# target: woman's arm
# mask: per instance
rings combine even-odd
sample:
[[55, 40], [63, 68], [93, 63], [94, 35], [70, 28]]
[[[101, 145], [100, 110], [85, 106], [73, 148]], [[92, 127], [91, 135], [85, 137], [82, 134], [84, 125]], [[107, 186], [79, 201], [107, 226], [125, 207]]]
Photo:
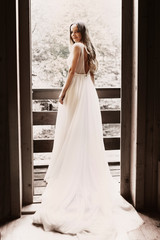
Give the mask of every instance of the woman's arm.
[[90, 72], [91, 79], [94, 85], [95, 85], [94, 73], [92, 72]]
[[74, 75], [78, 61], [80, 54], [81, 50], [80, 46], [79, 46], [75, 44], [75, 46], [73, 46], [73, 57], [71, 66], [68, 73], [67, 79], [65, 85], [64, 85], [61, 93], [59, 97], [59, 101], [62, 105], [63, 104], [63, 100], [65, 96], [66, 92], [70, 85]]

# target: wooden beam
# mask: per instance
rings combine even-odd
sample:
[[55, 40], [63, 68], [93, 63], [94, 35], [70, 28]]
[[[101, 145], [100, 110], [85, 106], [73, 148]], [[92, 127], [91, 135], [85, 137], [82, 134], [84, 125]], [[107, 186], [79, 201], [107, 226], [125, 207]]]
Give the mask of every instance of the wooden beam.
[[[53, 148], [54, 142], [54, 140], [52, 139], [42, 139], [40, 140], [35, 140], [33, 141], [34, 145], [34, 153], [45, 152], [51, 152]], [[103, 139], [105, 147], [105, 150], [115, 150], [120, 149], [120, 138], [116, 137], [112, 138], [104, 137]]]
[[120, 138], [118, 137], [111, 137], [113, 138], [104, 137], [103, 139], [105, 147], [105, 150], [116, 150], [120, 149]]
[[131, 95], [132, 89], [132, 82], [133, 74], [132, 70], [133, 60], [133, 51], [132, 53], [133, 47], [133, 0], [127, 1], [129, 0], [122, 0], [122, 69], [122, 73], [121, 80], [122, 78], [121, 99], [121, 192], [122, 196], [129, 200], [130, 198], [130, 174], [131, 140], [131, 109], [132, 93]]
[[147, 65], [147, 41], [143, 39], [147, 39], [147, 12], [146, 10], [147, 2], [142, 0], [138, 4], [138, 24], [137, 28], [138, 30], [138, 36], [135, 36], [138, 42], [138, 48], [137, 53], [138, 55], [134, 62], [137, 63], [137, 87], [136, 85], [137, 93], [137, 115], [135, 120], [136, 122], [136, 136], [135, 134], [136, 141], [134, 150], [135, 158], [136, 159], [132, 158], [132, 169], [131, 180], [132, 184], [131, 187], [131, 191], [132, 199], [136, 208], [140, 210], [144, 208], [144, 188], [145, 174], [144, 170], [146, 157], [146, 137], [145, 133], [146, 129], [146, 94], [147, 70], [148, 66]]
[[111, 124], [116, 123], [120, 123], [120, 111], [114, 111], [102, 110], [101, 113], [102, 119], [102, 123], [104, 124], [109, 123]]
[[[51, 88], [49, 89], [33, 89], [32, 92], [32, 98], [33, 100], [38, 99], [58, 99], [59, 96], [62, 88]], [[96, 88], [97, 92], [99, 98], [120, 98], [120, 88]]]
[[[47, 112], [43, 111], [40, 112], [36, 111], [38, 112], [33, 112], [33, 125], [55, 125], [56, 123], [57, 111], [49, 111]], [[111, 111], [103, 110], [101, 111], [102, 119], [102, 123], [120, 123], [120, 111]]]
[[[153, 65], [153, 67], [155, 63], [155, 80], [156, 84], [154, 85], [155, 93], [155, 98], [154, 102], [155, 106], [154, 121], [154, 130], [153, 143], [155, 147], [153, 156], [156, 162], [157, 160], [158, 162], [158, 172], [159, 173], [155, 172], [156, 169], [155, 162], [154, 163], [154, 168], [155, 175], [159, 175], [157, 177], [158, 184], [157, 189], [158, 188], [157, 198], [157, 202], [159, 213], [160, 211], [160, 146], [160, 113], [159, 109], [160, 103], [160, 84], [159, 77], [158, 77], [160, 74], [160, 49], [159, 45], [160, 41], [160, 35], [159, 28], [160, 24], [159, 7], [159, 1], [155, 1], [155, 8], [154, 12], [156, 21], [155, 22], [155, 35], [154, 39], [155, 43], [154, 47], [155, 49], [155, 56]], [[156, 186], [157, 184], [155, 184], [155, 188]]]
[[57, 112], [58, 111], [53, 111], [47, 112], [43, 111], [45, 112], [33, 112], [33, 125], [54, 125], [56, 124]]
[[[144, 85], [146, 84], [146, 133], [145, 137], [146, 137], [145, 165], [144, 196], [145, 208], [157, 209], [157, 200], [160, 201], [157, 197], [158, 193], [158, 162], [160, 159], [160, 97], [160, 82], [159, 78], [160, 74], [160, 47], [159, 43], [160, 39], [160, 33], [159, 29], [160, 23], [160, 17], [159, 12], [160, 8], [159, 1], [155, 0], [156, 1], [148, 1], [146, 6], [146, 1], [142, 1], [143, 5], [139, 5], [144, 18], [147, 25], [147, 33], [146, 37], [147, 41], [141, 48], [144, 47], [143, 51], [146, 51], [147, 57], [146, 67], [146, 71], [147, 79], [143, 79]], [[142, 22], [139, 29], [143, 31], [143, 27]], [[141, 43], [143, 41], [141, 35]]]
[[[6, 103], [8, 107], [8, 115], [9, 113], [8, 119], [9, 123], [8, 128], [9, 144], [8, 142], [9, 148], [9, 153], [8, 151], [10, 162], [10, 167], [8, 170], [10, 173], [10, 181], [11, 189], [9, 198], [11, 202], [9, 208], [11, 207], [10, 214], [9, 218], [16, 218], [21, 216], [22, 195], [21, 190], [21, 151], [20, 128], [20, 100], [19, 77], [19, 55], [18, 50], [19, 46], [18, 39], [18, 15], [17, 11], [18, 7], [18, 1], [9, 1], [11, 2], [5, 1], [7, 2], [6, 9], [6, 29], [7, 33], [6, 40], [6, 54], [7, 52], [6, 61], [6, 80], [8, 84], [8, 100]], [[2, 194], [1, 198], [4, 195]]]
[[[14, 47], [14, 41], [8, 42], [7, 39], [11, 37], [12, 33], [10, 28], [14, 27], [14, 23], [7, 21], [7, 16], [8, 6], [9, 2], [6, 0], [2, 0], [0, 10], [0, 25], [2, 33], [0, 39], [0, 80], [1, 84], [0, 91], [0, 110], [1, 114], [0, 121], [0, 173], [0, 224], [4, 223], [10, 216], [11, 208], [11, 204], [10, 191], [11, 193], [10, 173], [9, 144], [9, 130], [8, 126], [9, 122], [8, 99], [8, 89], [7, 68], [8, 62], [7, 60], [12, 58], [13, 64], [9, 66], [14, 68], [15, 60], [12, 56], [13, 56], [12, 47]], [[10, 55], [10, 47], [12, 51]]]
[[34, 153], [47, 152], [51, 152], [53, 148], [54, 140], [52, 139], [40, 139], [38, 140], [33, 140], [33, 151]]
[[22, 195], [23, 205], [30, 204], [33, 202], [33, 157], [32, 155], [33, 151], [32, 122], [32, 87], [31, 66], [32, 62], [31, 57], [31, 27], [30, 0], [19, 1], [19, 28], [20, 32], [19, 36], [20, 48], [19, 46], [20, 54], [20, 87], [21, 97], [20, 95], [21, 103], [21, 138], [22, 160], [22, 180], [23, 188]]
[[133, 26], [132, 47], [132, 77], [131, 96], [131, 143], [130, 148], [131, 153], [130, 160], [130, 182], [131, 196], [132, 202], [137, 208], [137, 204], [136, 199], [137, 199], [136, 192], [137, 172], [137, 67], [138, 63], [137, 59], [138, 49], [138, 40], [137, 42], [138, 36], [138, 2], [139, 1], [135, 0], [133, 2], [133, 23], [132, 28]]
[[158, 187], [157, 200], [158, 210], [160, 213], [160, 159], [158, 162]]
[[59, 96], [62, 89], [63, 88], [50, 88], [48, 89], [32, 89], [32, 98], [33, 100], [42, 99], [58, 99]]

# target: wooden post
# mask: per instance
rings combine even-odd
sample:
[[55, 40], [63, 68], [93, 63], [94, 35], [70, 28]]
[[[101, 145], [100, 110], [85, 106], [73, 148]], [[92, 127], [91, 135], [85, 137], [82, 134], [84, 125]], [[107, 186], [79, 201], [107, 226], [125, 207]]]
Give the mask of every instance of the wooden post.
[[158, 191], [157, 198], [158, 208], [159, 213], [160, 211], [160, 159], [158, 162]]
[[[160, 113], [159, 109], [160, 103], [160, 85], [159, 81], [160, 61], [160, 48], [159, 44], [160, 38], [159, 28], [160, 18], [158, 8], [158, 0], [153, 1], [139, 0], [138, 13], [138, 58], [137, 65], [138, 63], [137, 90], [135, 92], [135, 96], [137, 93], [137, 99], [135, 115], [135, 121], [134, 118], [133, 111], [134, 105], [132, 105], [132, 128], [133, 132], [131, 135], [133, 139], [131, 137], [131, 170], [130, 168], [131, 176], [130, 175], [131, 182], [131, 194], [133, 202], [137, 209], [157, 209], [157, 199], [158, 185], [158, 161], [160, 158]], [[134, 90], [132, 86], [132, 98]]]
[[[153, 140], [153, 143], [155, 147], [154, 152], [154, 157], [158, 163], [158, 174], [156, 171], [157, 181], [158, 179], [158, 184], [155, 185], [155, 188], [158, 187], [157, 200], [159, 213], [160, 211], [160, 109], [160, 82], [159, 78], [160, 72], [160, 34], [159, 28], [160, 24], [159, 5], [159, 1], [156, 0], [155, 3], [154, 15], [155, 23], [155, 37], [153, 38], [155, 49], [155, 55], [154, 62], [155, 70], [154, 68], [155, 73], [155, 77], [156, 81], [155, 88], [156, 93], [155, 102], [155, 107], [154, 124], [155, 128]], [[156, 188], [155, 191], [157, 190]]]
[[20, 217], [21, 213], [21, 154], [20, 131], [20, 113], [19, 78], [19, 61], [18, 54], [19, 56], [18, 49], [18, 14], [17, 16], [18, 1], [7, 1], [8, 4], [6, 9], [7, 23], [6, 27], [7, 31], [6, 48], [7, 55], [6, 56], [7, 61], [6, 64], [6, 77], [8, 84], [8, 115], [9, 127], [8, 125], [9, 133], [9, 150], [10, 170], [9, 168], [10, 174], [10, 181], [11, 189], [10, 187], [11, 207], [11, 212], [10, 214], [12, 218]]
[[145, 175], [145, 207], [155, 209], [157, 208], [157, 199], [158, 179], [158, 162], [160, 159], [160, 109], [159, 111], [160, 105], [160, 78], [159, 80], [160, 72], [160, 47], [159, 43], [160, 39], [160, 34], [159, 30], [160, 24], [160, 18], [159, 14], [160, 8], [158, 0], [153, 1], [148, 1], [147, 4], [148, 17], [147, 22], [148, 26], [147, 33], [147, 89], [147, 100], [146, 105], [147, 103], [146, 130], [146, 152]]
[[[147, 66], [148, 68], [147, 61], [148, 61], [147, 57], [147, 47], [148, 29], [147, 31], [148, 25], [147, 27], [148, 22], [147, 1], [141, 0], [140, 2], [139, 0], [138, 13], [138, 88], [137, 99], [138, 97], [137, 106], [137, 147], [136, 154], [137, 152], [136, 171], [136, 175], [134, 180], [136, 185], [134, 191], [135, 191], [135, 195], [134, 204], [137, 208], [138, 209], [143, 209], [144, 207], [144, 200], [145, 196], [144, 193], [145, 175], [146, 153], [146, 124], [147, 102]], [[132, 191], [133, 193], [133, 188]]]
[[132, 77], [131, 102], [131, 143], [130, 170], [130, 185], [131, 199], [133, 204], [135, 205], [136, 197], [136, 191], [137, 171], [137, 100], [138, 102], [137, 95], [137, 68], [138, 62], [137, 58], [138, 44], [138, 18], [138, 0], [134, 0], [133, 3], [133, 27], [132, 32], [133, 30], [132, 51], [132, 59], [133, 57], [132, 64]]
[[[144, 57], [145, 51], [141, 52], [138, 52], [138, 40], [141, 39], [138, 34], [138, 0], [126, 1], [128, 0], [123, 0], [122, 3], [122, 97], [121, 120], [121, 194], [126, 198], [132, 202], [138, 209], [144, 206], [144, 174], [145, 152], [145, 98], [146, 94], [145, 89], [145, 80], [143, 83], [140, 78], [146, 78], [146, 59], [144, 58], [140, 58], [142, 53], [143, 57]], [[142, 19], [142, 23], [144, 27], [140, 33], [139, 32], [140, 36], [146, 34], [146, 23], [147, 22], [143, 22], [143, 15], [139, 20], [140, 22]], [[137, 67], [141, 65], [141, 69]], [[144, 75], [141, 73], [145, 71]]]
[[23, 194], [23, 205], [29, 204], [33, 202], [33, 159], [32, 155], [33, 151], [32, 122], [32, 88], [31, 67], [32, 63], [31, 54], [31, 25], [30, 0], [24, 0], [19, 2], [19, 16], [20, 46], [20, 85], [21, 97], [20, 95], [21, 103], [21, 130], [22, 152], [22, 172]]
[[132, 93], [131, 95], [132, 87], [132, 82], [133, 74], [132, 70], [133, 64], [133, 0], [127, 1], [129, 0], [122, 0], [122, 73], [121, 80], [122, 78], [121, 91], [121, 192], [122, 196], [129, 200], [130, 198], [130, 168], [131, 146], [131, 111]]
[[7, 43], [6, 39], [9, 32], [7, 32], [6, 15], [7, 3], [9, 3], [5, 0], [1, 1], [0, 16], [0, 28], [2, 33], [0, 39], [0, 80], [1, 84], [0, 91], [0, 111], [1, 115], [0, 120], [0, 170], [0, 223], [4, 222], [5, 221], [9, 218], [11, 209], [10, 200], [10, 173], [9, 168], [10, 170], [9, 153], [9, 135], [8, 122], [9, 118], [8, 109], [7, 103], [8, 105], [8, 85], [7, 81], [6, 74], [7, 56], [6, 58], [7, 50], [6, 52], [7, 47]]

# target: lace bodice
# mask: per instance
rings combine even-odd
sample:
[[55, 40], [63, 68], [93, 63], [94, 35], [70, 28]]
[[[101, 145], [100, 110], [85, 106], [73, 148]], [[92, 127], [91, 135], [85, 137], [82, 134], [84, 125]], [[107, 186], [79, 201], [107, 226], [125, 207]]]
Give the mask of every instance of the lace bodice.
[[72, 47], [71, 52], [67, 60], [68, 66], [71, 67], [71, 65], [73, 57], [73, 50], [76, 45], [80, 46], [81, 50], [81, 51], [78, 62], [76, 67], [76, 71], [75, 72], [79, 74], [83, 74], [87, 73], [85, 71], [85, 67], [84, 54], [84, 50], [85, 48], [87, 52], [86, 46], [82, 43], [80, 42], [77, 43], [75, 43]]

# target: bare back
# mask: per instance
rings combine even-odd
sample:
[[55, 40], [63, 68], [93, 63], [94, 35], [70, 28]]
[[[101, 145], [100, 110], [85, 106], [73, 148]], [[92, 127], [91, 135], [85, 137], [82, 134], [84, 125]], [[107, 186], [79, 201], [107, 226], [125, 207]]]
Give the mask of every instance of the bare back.
[[76, 45], [78, 45], [81, 49], [80, 55], [77, 63], [76, 69], [76, 73], [83, 74], [87, 74], [89, 70], [88, 58], [88, 54], [86, 48], [84, 44], [79, 42], [80, 43], [76, 43]]

